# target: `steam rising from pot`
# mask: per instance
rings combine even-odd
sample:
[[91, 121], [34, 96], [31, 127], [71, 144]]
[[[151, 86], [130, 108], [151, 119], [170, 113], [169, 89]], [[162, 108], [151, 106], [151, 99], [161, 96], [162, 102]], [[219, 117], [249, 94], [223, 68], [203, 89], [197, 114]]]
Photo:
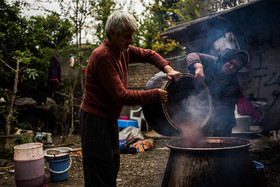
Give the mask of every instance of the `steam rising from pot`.
[[201, 94], [191, 96], [187, 99], [183, 100], [183, 101], [180, 107], [183, 109], [175, 116], [173, 116], [177, 119], [184, 119], [183, 121], [175, 125], [180, 129], [180, 130], [182, 138], [186, 147], [199, 147], [203, 146], [202, 144], [204, 137], [202, 133], [201, 125], [204, 121], [205, 117], [208, 113], [209, 107], [206, 100], [202, 97], [203, 93], [199, 93]]
[[204, 138], [202, 134], [201, 129], [209, 119], [210, 115], [209, 111], [211, 111], [211, 99], [210, 93], [205, 91], [205, 88], [197, 83], [191, 78], [187, 81], [179, 81], [178, 83], [174, 83], [168, 86], [168, 92], [171, 97], [169, 97], [169, 101], [166, 105], [166, 110], [167, 110], [166, 114], [170, 121], [172, 123], [179, 129], [182, 140], [185, 141], [185, 147], [193, 147], [202, 146], [198, 144], [200, 144]]

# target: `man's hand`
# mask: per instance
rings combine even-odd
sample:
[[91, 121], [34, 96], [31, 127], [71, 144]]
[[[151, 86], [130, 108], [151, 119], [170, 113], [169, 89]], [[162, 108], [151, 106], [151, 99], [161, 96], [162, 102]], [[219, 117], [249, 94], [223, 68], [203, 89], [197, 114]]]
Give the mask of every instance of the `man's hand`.
[[172, 79], [175, 81], [179, 81], [180, 80], [182, 76], [180, 72], [174, 70], [171, 66], [167, 65], [164, 67], [164, 71], [166, 72], [167, 76], [167, 77], [169, 80]]
[[164, 90], [160, 89], [158, 89], [160, 94], [160, 101], [163, 103], [168, 101], [168, 92]]

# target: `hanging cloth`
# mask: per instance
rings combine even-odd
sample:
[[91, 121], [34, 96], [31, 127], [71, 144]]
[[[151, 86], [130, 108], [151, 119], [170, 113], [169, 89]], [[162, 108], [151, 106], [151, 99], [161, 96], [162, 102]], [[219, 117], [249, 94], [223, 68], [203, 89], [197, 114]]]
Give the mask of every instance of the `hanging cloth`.
[[58, 58], [56, 56], [52, 56], [50, 64], [49, 73], [49, 81], [52, 85], [57, 86], [61, 85], [60, 84], [61, 70], [61, 68], [60, 63]]

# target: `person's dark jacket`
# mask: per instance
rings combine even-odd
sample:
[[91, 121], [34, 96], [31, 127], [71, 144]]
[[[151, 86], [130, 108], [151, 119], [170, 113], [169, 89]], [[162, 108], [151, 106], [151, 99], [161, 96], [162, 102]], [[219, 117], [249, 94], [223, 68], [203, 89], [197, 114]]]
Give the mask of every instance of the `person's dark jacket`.
[[210, 132], [205, 133], [211, 136], [231, 136], [231, 130], [236, 124], [234, 112], [240, 93], [240, 89], [239, 84], [237, 73], [227, 76], [222, 75], [220, 72], [221, 67], [225, 62], [229, 60], [229, 56], [230, 56], [236, 53], [228, 54], [222, 58], [218, 58], [207, 54], [197, 53], [190, 53], [187, 57], [188, 69], [190, 73], [195, 74], [195, 70], [192, 65], [196, 63], [202, 63], [203, 67], [205, 79], [203, 80], [209, 89], [212, 98], [213, 112], [211, 118], [206, 126]]

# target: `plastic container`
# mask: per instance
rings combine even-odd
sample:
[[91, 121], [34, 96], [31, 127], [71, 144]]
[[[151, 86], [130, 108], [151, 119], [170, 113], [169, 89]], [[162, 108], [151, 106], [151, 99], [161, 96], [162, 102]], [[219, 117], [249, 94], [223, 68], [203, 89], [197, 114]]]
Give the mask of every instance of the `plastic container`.
[[249, 116], [237, 116], [236, 119], [236, 125], [232, 130], [233, 133], [243, 133], [250, 132], [250, 125], [252, 124], [251, 119], [251, 117]]
[[119, 119], [117, 120], [118, 122], [118, 127], [123, 128], [125, 128], [131, 126], [138, 128], [140, 128], [138, 126], [138, 122], [135, 120], [123, 120]]
[[[55, 160], [47, 160], [47, 162], [49, 162], [50, 177], [51, 181], [55, 182], [62, 181], [66, 180], [68, 177], [68, 173], [69, 169], [71, 166], [71, 157], [68, 157], [66, 158]], [[70, 164], [68, 167], [69, 158], [70, 158]]]
[[264, 169], [264, 165], [262, 163], [255, 161], [253, 161], [256, 167], [257, 171], [262, 171]]
[[[70, 156], [70, 152], [72, 149], [73, 148], [65, 147], [59, 147], [55, 148], [51, 148], [44, 151], [44, 155], [47, 160], [48, 166], [48, 168], [50, 172], [50, 180], [54, 182], [63, 181], [67, 179], [68, 177], [68, 172], [71, 166], [72, 162], [72, 160]], [[70, 163], [69, 161], [70, 159]]]
[[128, 117], [126, 116], [120, 116], [120, 119], [123, 120], [128, 120]]
[[44, 163], [43, 144], [41, 143], [26, 143], [28, 144], [23, 144], [15, 146], [14, 149], [14, 154], [15, 176], [15, 182], [17, 187], [34, 187], [43, 185], [45, 172], [44, 167]]
[[264, 172], [264, 165], [262, 163], [255, 161], [253, 161], [253, 162], [255, 166], [257, 171], [256, 174], [256, 182], [258, 185], [259, 186], [267, 186], [267, 183]]

